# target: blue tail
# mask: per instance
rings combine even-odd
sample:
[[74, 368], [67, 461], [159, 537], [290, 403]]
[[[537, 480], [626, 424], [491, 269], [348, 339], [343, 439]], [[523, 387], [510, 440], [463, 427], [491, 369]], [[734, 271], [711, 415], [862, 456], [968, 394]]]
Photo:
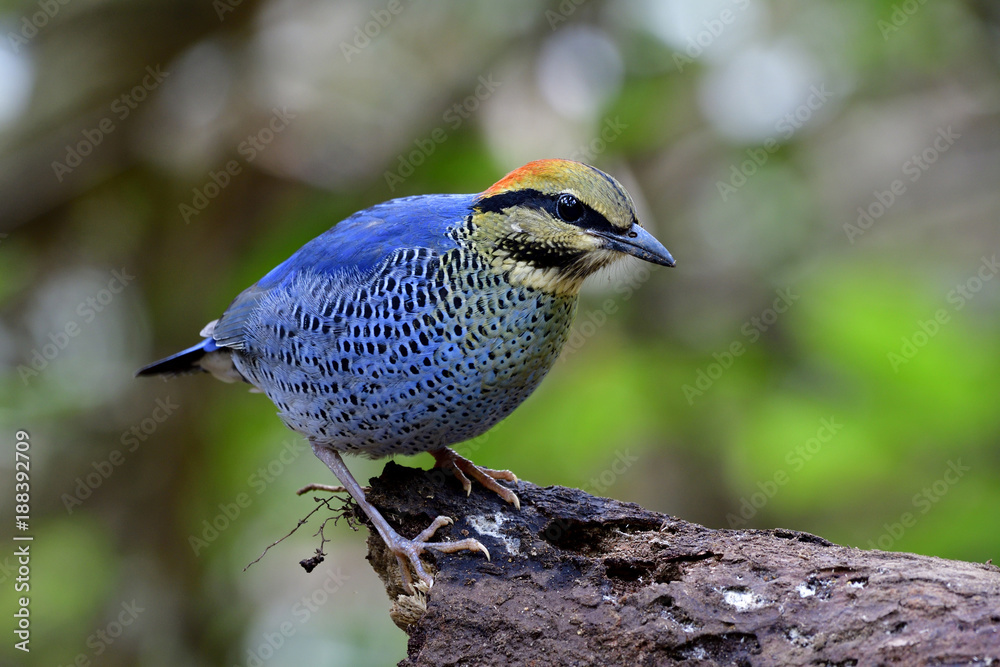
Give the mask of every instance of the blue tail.
[[201, 343], [148, 365], [136, 371], [135, 376], [148, 376], [165, 374], [172, 375], [195, 372], [206, 371], [197, 362], [208, 353], [219, 349], [212, 338], [206, 338]]

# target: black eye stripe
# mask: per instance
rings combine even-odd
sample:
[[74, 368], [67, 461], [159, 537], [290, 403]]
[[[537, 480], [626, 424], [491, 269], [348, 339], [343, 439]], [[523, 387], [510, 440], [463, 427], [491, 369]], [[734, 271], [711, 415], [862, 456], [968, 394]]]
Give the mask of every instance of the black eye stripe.
[[[493, 212], [500, 213], [514, 206], [524, 206], [546, 211], [554, 217], [581, 228], [605, 233], [620, 234], [624, 231], [616, 228], [602, 215], [572, 195], [565, 193], [559, 193], [554, 195], [546, 194], [534, 189], [523, 189], [503, 193], [484, 198], [478, 201], [475, 207], [482, 212]], [[560, 207], [559, 203], [565, 196], [573, 199], [582, 211], [580, 216], [575, 219], [565, 219], [559, 211]]]
[[527, 206], [544, 210], [546, 202], [554, 203], [551, 197], [533, 189], [523, 189], [506, 192], [481, 199], [476, 203], [476, 208], [482, 212], [491, 212], [500, 213], [509, 208], [516, 206]]

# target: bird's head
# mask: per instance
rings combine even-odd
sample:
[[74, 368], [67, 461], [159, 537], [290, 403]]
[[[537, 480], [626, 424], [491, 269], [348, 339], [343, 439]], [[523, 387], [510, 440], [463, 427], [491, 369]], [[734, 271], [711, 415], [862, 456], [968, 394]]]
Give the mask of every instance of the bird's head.
[[471, 232], [473, 243], [489, 260], [495, 269], [507, 272], [512, 282], [556, 293], [575, 294], [586, 277], [626, 255], [667, 266], [674, 266], [674, 261], [667, 249], [639, 224], [631, 197], [618, 181], [598, 169], [575, 161], [549, 159], [531, 162], [512, 172], [475, 198], [473, 206]]

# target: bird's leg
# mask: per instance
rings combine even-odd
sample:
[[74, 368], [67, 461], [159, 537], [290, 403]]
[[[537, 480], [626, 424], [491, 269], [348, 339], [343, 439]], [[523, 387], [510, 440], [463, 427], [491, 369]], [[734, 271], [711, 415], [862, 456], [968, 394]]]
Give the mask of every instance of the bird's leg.
[[392, 553], [396, 556], [399, 566], [401, 579], [407, 592], [414, 593], [413, 582], [410, 570], [428, 587], [432, 586], [433, 580], [420, 562], [420, 554], [429, 549], [447, 553], [464, 550], [481, 551], [489, 558], [489, 552], [479, 541], [470, 538], [451, 542], [429, 542], [435, 531], [445, 525], [453, 523], [452, 519], [446, 516], [439, 516], [424, 530], [413, 539], [404, 538], [396, 532], [374, 506], [367, 502], [364, 491], [349, 471], [340, 454], [332, 449], [312, 443], [313, 450], [317, 457], [325, 463], [368, 517]]
[[469, 460], [459, 455], [450, 448], [446, 447], [430, 452], [436, 460], [435, 467], [452, 472], [462, 485], [467, 494], [471, 494], [471, 487], [470, 476], [476, 480], [483, 486], [499, 495], [502, 499], [520, 509], [520, 502], [516, 494], [509, 489], [499, 484], [494, 480], [502, 480], [517, 483], [519, 479], [509, 470], [494, 470], [478, 466]]

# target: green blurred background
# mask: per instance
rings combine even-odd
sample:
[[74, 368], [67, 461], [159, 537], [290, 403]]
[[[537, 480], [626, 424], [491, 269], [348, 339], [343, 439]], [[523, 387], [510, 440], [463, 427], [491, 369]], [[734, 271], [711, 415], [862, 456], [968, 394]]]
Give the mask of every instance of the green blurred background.
[[[626, 262], [589, 281], [569, 349], [537, 393], [484, 440], [459, 450], [533, 482], [581, 487], [715, 527], [785, 527], [816, 533], [836, 542], [978, 561], [1000, 557], [1000, 348], [996, 253], [1000, 236], [1000, 13], [995, 2], [689, 0], [398, 2], [42, 0], [0, 3], [0, 425], [4, 446], [0, 488], [12, 489], [14, 433], [29, 431], [32, 457], [32, 664], [201, 665], [389, 665], [405, 655], [405, 636], [389, 621], [383, 589], [364, 559], [364, 531], [328, 526], [328, 560], [309, 576], [297, 564], [318, 546], [315, 520], [244, 573], [241, 569], [315, 505], [293, 492], [307, 482], [333, 482], [328, 472], [277, 419], [267, 398], [203, 377], [133, 380], [135, 368], [191, 344], [236, 294], [308, 240], [353, 211], [402, 194], [479, 191], [524, 161], [571, 156], [606, 169], [630, 188], [644, 222], [679, 260], [672, 271]], [[14, 609], [11, 548], [3, 547], [0, 600]], [[378, 474], [384, 462], [350, 460], [359, 480]], [[15, 513], [6, 490], [0, 517], [6, 540]], [[26, 663], [7, 640], [0, 661]], [[400, 462], [427, 467], [424, 455]]]

